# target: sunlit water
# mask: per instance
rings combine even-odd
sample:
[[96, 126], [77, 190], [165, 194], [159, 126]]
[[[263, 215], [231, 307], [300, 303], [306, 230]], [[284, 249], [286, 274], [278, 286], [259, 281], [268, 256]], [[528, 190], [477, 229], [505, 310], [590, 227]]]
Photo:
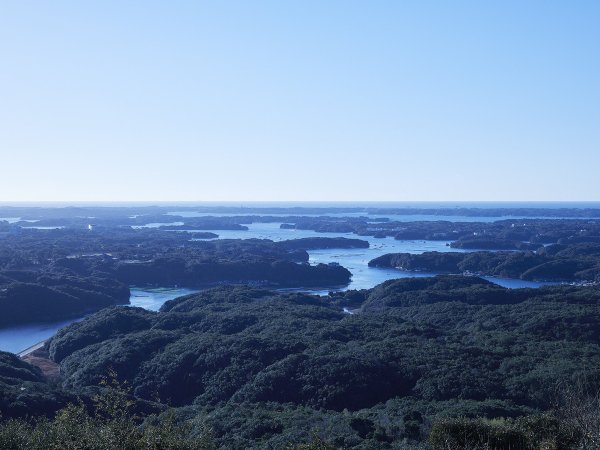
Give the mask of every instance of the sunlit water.
[[17, 353], [37, 343], [45, 340], [53, 335], [61, 328], [75, 322], [83, 319], [82, 317], [77, 319], [69, 320], [45, 324], [33, 324], [0, 329], [0, 350]]
[[[352, 277], [350, 284], [342, 287], [319, 289], [289, 289], [294, 291], [303, 290], [320, 294], [325, 294], [332, 290], [363, 289], [370, 288], [386, 280], [399, 278], [432, 276], [434, 273], [420, 272], [409, 272], [392, 269], [372, 268], [368, 266], [368, 261], [388, 253], [406, 253], [419, 254], [430, 251], [447, 252], [465, 252], [466, 250], [450, 248], [449, 241], [398, 240], [391, 237], [381, 238], [375, 238], [371, 236], [360, 236], [350, 233], [321, 233], [310, 230], [299, 230], [281, 229], [279, 223], [255, 223], [248, 225], [248, 231], [228, 230], [209, 230], [219, 235], [219, 239], [247, 239], [254, 238], [278, 241], [311, 237], [342, 237], [366, 240], [370, 243], [370, 248], [308, 250], [311, 264], [335, 262], [350, 270]], [[490, 281], [509, 288], [530, 287], [536, 287], [555, 283], [545, 282], [533, 282], [515, 279], [507, 279], [491, 277], [485, 277]]]
[[165, 302], [172, 299], [198, 292], [198, 289], [180, 288], [155, 288], [151, 289], [131, 288], [130, 306], [139, 307], [149, 310], [158, 311]]
[[[70, 324], [85, 319], [83, 317], [75, 319], [43, 324], [32, 324], [21, 326], [0, 329], [0, 350], [16, 353], [47, 339], [54, 335], [58, 330]], [[166, 301], [196, 292], [197, 290], [182, 288], [172, 288], [140, 289], [131, 287], [130, 306], [141, 307], [150, 310], [157, 311]]]
[[158, 228], [162, 226], [179, 226], [184, 225], [184, 222], [156, 222], [154, 223], [150, 223], [142, 225], [132, 225], [131, 227], [132, 229], [153, 228]]
[[[185, 218], [206, 217], [239, 217], [266, 216], [278, 218], [293, 217], [299, 216], [313, 218], [325, 216], [337, 218], [342, 218], [346, 217], [355, 218], [365, 218], [367, 222], [379, 222], [378, 218], [387, 218], [391, 222], [439, 221], [458, 222], [480, 222], [487, 223], [502, 220], [541, 219], [559, 219], [561, 217], [536, 215], [531, 216], [515, 215], [491, 216], [475, 216], [432, 214], [380, 214], [364, 212], [332, 212], [309, 214], [304, 213], [294, 214], [293, 212], [287, 213], [223, 213], [187, 211], [173, 211], [166, 214]], [[568, 217], [568, 219], [599, 219], [596, 217], [591, 217], [583, 215], [576, 217]]]
[[[353, 274], [350, 284], [345, 286], [304, 289], [306, 288], [280, 289], [284, 291], [308, 292], [325, 296], [330, 290], [367, 289], [387, 280], [399, 278], [432, 276], [434, 273], [418, 272], [406, 272], [394, 269], [368, 268], [368, 261], [384, 254], [404, 252], [418, 254], [428, 251], [464, 251], [447, 246], [447, 241], [397, 240], [389, 237], [380, 239], [369, 236], [358, 236], [351, 233], [320, 233], [309, 230], [298, 230], [280, 229], [280, 223], [252, 223], [247, 231], [231, 230], [205, 230], [218, 234], [220, 239], [268, 239], [276, 241], [309, 237], [343, 237], [361, 239], [369, 242], [370, 248], [312, 250], [308, 252], [311, 264], [335, 262], [345, 267]], [[52, 336], [61, 328], [82, 318], [47, 324], [36, 324], [0, 329], [0, 350], [15, 352], [21, 351]], [[156, 311], [168, 300], [193, 293], [198, 290], [183, 288], [167, 288], [143, 289], [132, 287], [130, 301], [132, 306], [140, 307], [150, 310]], [[547, 283], [531, 282], [520, 280], [484, 277], [502, 286], [513, 288], [528, 287], [538, 287]], [[159, 224], [150, 224], [153, 228]], [[192, 232], [189, 239], [194, 239]]]
[[18, 222], [21, 220], [20, 217], [0, 217], [0, 222], [5, 221], [9, 223], [10, 224]]

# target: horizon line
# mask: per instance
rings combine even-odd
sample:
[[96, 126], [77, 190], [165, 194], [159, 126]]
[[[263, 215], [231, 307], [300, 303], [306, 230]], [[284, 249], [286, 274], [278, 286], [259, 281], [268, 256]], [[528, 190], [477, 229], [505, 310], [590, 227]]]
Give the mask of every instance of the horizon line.
[[109, 204], [124, 205], [138, 204], [153, 205], [201, 205], [205, 204], [212, 205], [243, 206], [247, 204], [314, 204], [318, 205], [335, 204], [342, 204], [346, 205], [359, 204], [448, 204], [452, 203], [467, 204], [600, 204], [600, 200], [0, 200], [0, 206], [33, 205], [44, 205], [61, 204], [70, 205], [74, 204], [97, 205]]

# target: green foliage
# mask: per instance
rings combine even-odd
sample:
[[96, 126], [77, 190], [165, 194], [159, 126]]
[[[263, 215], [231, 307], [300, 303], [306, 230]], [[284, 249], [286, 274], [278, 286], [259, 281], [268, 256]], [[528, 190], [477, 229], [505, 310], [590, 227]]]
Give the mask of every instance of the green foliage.
[[[313, 238], [276, 242], [264, 239], [234, 239], [210, 241], [190, 240], [188, 233], [175, 233], [152, 229], [98, 228], [92, 232], [79, 229], [44, 231], [40, 230], [20, 231], [0, 240], [0, 327], [29, 322], [44, 322], [79, 316], [106, 307], [128, 303], [130, 295], [129, 286], [172, 286], [203, 287], [226, 283], [247, 283], [287, 287], [310, 286], [337, 286], [349, 283], [351, 273], [341, 266], [324, 264], [310, 265], [305, 248], [345, 248], [368, 247], [368, 242], [356, 239], [338, 238]], [[204, 225], [243, 230], [242, 226], [227, 219], [205, 218]]]
[[8, 450], [164, 450], [212, 450], [214, 446], [209, 432], [193, 436], [190, 425], [176, 422], [173, 413], [166, 413], [159, 417], [147, 417], [148, 423], [140, 425], [139, 418], [132, 414], [134, 403], [131, 399], [128, 392], [115, 378], [115, 374], [111, 373], [105, 381], [101, 394], [95, 397], [95, 404], [91, 412], [82, 404], [72, 404], [59, 411], [53, 419], [40, 418], [32, 422], [21, 419], [11, 419], [0, 424], [0, 448]]
[[[600, 378], [600, 297], [594, 287], [551, 287], [535, 290], [509, 290], [473, 277], [438, 276], [430, 279], [392, 280], [368, 291], [321, 298], [303, 294], [285, 294], [244, 287], [221, 287], [168, 302], [158, 314], [127, 307], [104, 311], [61, 331], [50, 343], [51, 353], [60, 363], [65, 386], [80, 392], [96, 385], [111, 366], [130, 384], [132, 394], [140, 400], [157, 401], [185, 412], [186, 418], [207, 417], [218, 445], [224, 445], [233, 433], [240, 448], [259, 442], [274, 446], [301, 441], [315, 429], [325, 430], [333, 445], [346, 448], [392, 448], [400, 442], [415, 442], [426, 436], [429, 418], [439, 415], [494, 418], [529, 415], [554, 407], [555, 385], [586, 377], [597, 389]], [[363, 298], [362, 313], [353, 315], [342, 314], [338, 306], [346, 295], [353, 301]]]
[[[600, 245], [596, 243], [572, 243], [568, 245], [555, 245], [535, 251], [479, 251], [463, 253], [447, 252], [427, 252], [420, 254], [401, 253], [385, 254], [368, 262], [370, 267], [388, 267], [411, 271], [426, 271], [438, 273], [462, 273], [467, 272], [493, 276], [531, 280], [586, 281], [600, 281]], [[506, 241], [499, 240], [496, 246], [502, 248]], [[525, 245], [517, 241], [516, 246], [521, 247]], [[474, 248], [486, 248], [482, 245]]]
[[293, 444], [289, 444], [286, 450], [340, 450], [339, 448], [323, 440], [319, 436], [315, 435], [308, 443], [299, 444], [295, 445]]
[[559, 421], [556, 417], [549, 414], [544, 414], [513, 419], [494, 419], [442, 418], [435, 422], [432, 426], [428, 441], [433, 450], [456, 450], [460, 449], [481, 450], [566, 450], [579, 448], [580, 440], [576, 430], [570, 429], [566, 423]]
[[[464, 436], [498, 446], [535, 439], [558, 440], [559, 432], [572, 430], [571, 437], [582, 434], [592, 443], [597, 437], [592, 404], [586, 413], [554, 414], [541, 421], [540, 414], [556, 407], [556, 387], [584, 379], [589, 393], [600, 389], [600, 295], [595, 287], [556, 286], [539, 289], [508, 290], [474, 277], [441, 276], [433, 278], [389, 281], [373, 289], [321, 297], [234, 286], [209, 290], [168, 302], [159, 313], [133, 308], [106, 309], [60, 331], [49, 345], [51, 357], [60, 363], [63, 388], [83, 398], [101, 382], [112, 367], [128, 394], [108, 400], [106, 405], [97, 400], [88, 417], [103, 427], [110, 421], [112, 434], [122, 441], [168, 441], [170, 428], [183, 426], [181, 433], [195, 439], [208, 435], [217, 448], [283, 448], [290, 443], [306, 443], [315, 430], [332, 447], [348, 449], [400, 449], [425, 439], [433, 417], [466, 417], [453, 424], [438, 425], [432, 436]], [[42, 381], [25, 381], [26, 376], [36, 376], [36, 370], [22, 362], [6, 359], [5, 374], [24, 373], [24, 378], [13, 378], [11, 387], [1, 392], [12, 395], [8, 411], [34, 412], [38, 405], [20, 389], [28, 382], [51, 388]], [[349, 316], [339, 310], [345, 300], [362, 305], [361, 313]], [[147, 418], [151, 408], [173, 408], [173, 413]]]
[[23, 361], [15, 355], [7, 352], [0, 352], [0, 417], [11, 418], [34, 414], [38, 416], [51, 415], [70, 401], [74, 400], [75, 396], [47, 383], [39, 368], [31, 365]]

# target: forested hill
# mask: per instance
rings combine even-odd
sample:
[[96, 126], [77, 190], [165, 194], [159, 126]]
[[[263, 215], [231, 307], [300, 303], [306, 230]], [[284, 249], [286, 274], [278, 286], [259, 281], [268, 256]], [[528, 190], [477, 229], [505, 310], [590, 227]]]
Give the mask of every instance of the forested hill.
[[347, 285], [352, 274], [343, 266], [323, 264], [309, 265], [307, 249], [369, 247], [369, 242], [357, 239], [319, 237], [275, 242], [264, 239], [191, 240], [189, 233], [177, 233], [147, 229], [90, 230], [22, 230], [0, 240], [0, 327], [24, 323], [49, 322], [83, 315], [107, 306], [129, 303], [129, 286], [150, 287], [180, 286], [202, 288], [225, 283], [241, 283], [282, 287], [301, 287], [309, 286], [330, 287]]
[[[211, 426], [217, 445], [225, 449], [233, 436], [241, 449], [250, 446], [281, 448], [288, 442], [301, 442], [314, 430], [340, 448], [396, 448], [400, 443], [425, 441], [432, 425], [443, 416], [498, 417], [527, 416], [534, 422], [541, 412], [553, 410], [559, 387], [583, 382], [591, 391], [600, 387], [600, 291], [593, 287], [563, 286], [509, 290], [474, 277], [440, 276], [432, 278], [392, 280], [369, 290], [344, 292], [322, 297], [299, 294], [284, 294], [242, 286], [222, 287], [170, 301], [158, 312], [123, 307], [106, 309], [60, 331], [48, 345], [49, 358], [60, 364], [63, 389], [67, 392], [85, 392], [98, 385], [111, 369], [130, 385], [137, 400], [175, 407], [178, 417]], [[3, 415], [11, 413], [10, 400], [4, 406]], [[353, 310], [355, 314], [343, 313], [343, 307]]]
[[480, 251], [464, 253], [448, 252], [426, 252], [422, 254], [396, 253], [385, 254], [370, 261], [369, 267], [380, 267], [395, 268], [406, 271], [422, 271], [440, 273], [468, 273], [518, 279], [546, 281], [589, 282], [600, 282], [600, 243], [587, 242], [583, 243], [555, 244], [540, 248], [536, 251]]

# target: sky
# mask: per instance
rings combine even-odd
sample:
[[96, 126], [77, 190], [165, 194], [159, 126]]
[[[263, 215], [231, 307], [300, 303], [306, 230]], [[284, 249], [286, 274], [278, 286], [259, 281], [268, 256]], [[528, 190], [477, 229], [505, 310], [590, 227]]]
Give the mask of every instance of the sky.
[[600, 2], [595, 0], [555, 1], [385, 1], [321, 0], [117, 1], [3, 0], [0, 4], [0, 202], [15, 201], [600, 201]]

